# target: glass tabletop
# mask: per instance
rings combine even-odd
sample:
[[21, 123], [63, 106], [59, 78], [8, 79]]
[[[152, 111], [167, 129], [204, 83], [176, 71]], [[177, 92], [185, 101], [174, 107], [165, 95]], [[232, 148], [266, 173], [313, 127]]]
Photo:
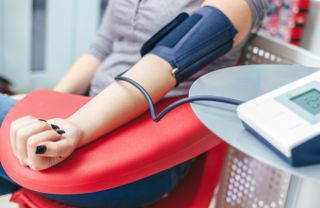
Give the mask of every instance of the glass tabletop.
[[[221, 96], [246, 101], [251, 99], [315, 72], [318, 68], [310, 68], [301, 66], [281, 65], [246, 65], [222, 69], [207, 74], [195, 81], [190, 90], [189, 95], [210, 95]], [[296, 168], [292, 167], [284, 161], [252, 135], [244, 129], [241, 122], [236, 113], [236, 106], [226, 104], [209, 102], [198, 102], [191, 105], [198, 118], [213, 132], [226, 142], [243, 152], [259, 160], [275, 167], [291, 173], [291, 174], [315, 181], [320, 182], [320, 165], [315, 165]]]

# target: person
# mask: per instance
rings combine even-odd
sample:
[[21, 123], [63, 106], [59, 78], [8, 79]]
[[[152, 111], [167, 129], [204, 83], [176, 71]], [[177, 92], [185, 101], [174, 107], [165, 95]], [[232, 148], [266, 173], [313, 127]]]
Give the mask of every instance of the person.
[[0, 76], [0, 93], [4, 93], [9, 95], [13, 95], [14, 93], [11, 89], [11, 82], [5, 78]]
[[[197, 77], [216, 69], [234, 65], [238, 59], [241, 48], [252, 28], [258, 26], [267, 10], [269, 4], [269, 0], [235, 0], [231, 3], [227, 0], [186, 0], [182, 1], [128, 0], [110, 0], [96, 39], [91, 46], [88, 52], [80, 57], [54, 89], [59, 92], [82, 94], [88, 94], [95, 97], [67, 119], [56, 118], [45, 121], [31, 116], [22, 117], [11, 124], [10, 138], [14, 154], [19, 159], [20, 163], [38, 171], [49, 168], [59, 163], [71, 155], [75, 149], [90, 143], [101, 136], [126, 123], [141, 114], [148, 109], [147, 102], [141, 93], [130, 84], [119, 81], [114, 81], [114, 77], [123, 72], [125, 76], [141, 84], [150, 94], [155, 103], [165, 96], [168, 97], [186, 95], [191, 84]], [[213, 65], [205, 67], [175, 88], [177, 81], [172, 74], [172, 67], [167, 60], [151, 52], [140, 58], [139, 51], [143, 44], [155, 33], [178, 14], [183, 11], [191, 14], [204, 7], [213, 7], [223, 13], [230, 21], [237, 31], [235, 35], [231, 51], [215, 61]], [[106, 203], [110, 207], [139, 207], [154, 202], [170, 191], [184, 175], [190, 162], [186, 162], [157, 174], [127, 185], [109, 190], [87, 194], [73, 195], [53, 195], [41, 193], [47, 197], [68, 204], [81, 207], [105, 207]], [[5, 173], [0, 167], [1, 180], [0, 193], [5, 194], [20, 188]], [[1, 94], [0, 99], [1, 110], [0, 115], [3, 118], [13, 105], [15, 101]], [[86, 122], [89, 117], [91, 122]]]

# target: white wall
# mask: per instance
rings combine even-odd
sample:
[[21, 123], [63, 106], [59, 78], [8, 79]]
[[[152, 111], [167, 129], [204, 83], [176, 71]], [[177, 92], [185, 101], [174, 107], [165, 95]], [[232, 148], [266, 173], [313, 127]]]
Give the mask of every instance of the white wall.
[[4, 35], [4, 23], [3, 25], [4, 17], [4, 4], [3, 6], [4, 2], [1, 0], [0, 1], [0, 75], [1, 73], [4, 68], [4, 54], [3, 50], [4, 46], [3, 47], [4, 43], [3, 41]]
[[306, 25], [303, 38], [301, 45], [303, 47], [307, 49], [320, 56], [320, 37], [319, 39], [320, 33], [320, 0], [313, 0], [310, 10], [310, 13], [309, 18]]
[[97, 28], [100, 14], [99, 9], [100, 9], [98, 0], [54, 0], [48, 0], [47, 23], [47, 37], [46, 60], [46, 67], [50, 77], [46, 76], [47, 82], [50, 86], [54, 85], [59, 78], [65, 73], [65, 71], [72, 63], [77, 56], [86, 49], [93, 38]]
[[9, 78], [15, 83], [19, 83], [18, 88], [21, 90], [26, 88], [29, 84], [28, 77], [30, 66], [30, 47], [31, 29], [30, 25], [31, 21], [31, 0], [0, 0], [0, 27], [1, 31], [0, 42], [1, 49], [0, 56], [1, 56], [0, 73]]
[[95, 34], [97, 28], [100, 16], [100, 0], [47, 0], [46, 7], [45, 40], [44, 71], [36, 72], [31, 72], [32, 30], [32, 0], [0, 0], [0, 75], [4, 76], [13, 81], [15, 90], [19, 92], [26, 92], [36, 88], [52, 88], [66, 71], [78, 55], [85, 51]]

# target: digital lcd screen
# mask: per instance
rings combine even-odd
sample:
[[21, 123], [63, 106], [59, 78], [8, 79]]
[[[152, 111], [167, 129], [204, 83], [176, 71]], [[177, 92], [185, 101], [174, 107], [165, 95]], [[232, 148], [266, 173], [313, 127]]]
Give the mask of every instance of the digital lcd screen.
[[313, 115], [316, 115], [320, 113], [320, 91], [319, 91], [315, 89], [311, 89], [290, 99], [293, 102], [305, 110]]

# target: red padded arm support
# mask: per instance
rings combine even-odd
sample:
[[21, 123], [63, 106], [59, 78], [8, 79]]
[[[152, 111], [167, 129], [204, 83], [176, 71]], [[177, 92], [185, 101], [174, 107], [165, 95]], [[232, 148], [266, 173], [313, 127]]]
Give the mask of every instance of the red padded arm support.
[[[66, 118], [87, 102], [91, 98], [48, 91], [36, 91], [27, 96], [12, 109], [4, 121], [1, 131], [0, 146], [1, 162], [8, 175], [17, 183], [24, 187], [35, 191], [54, 194], [66, 194], [87, 193], [109, 189], [133, 182], [161, 171], [194, 157], [212, 148], [222, 141], [214, 135], [205, 127], [201, 124], [192, 111], [190, 105], [185, 105], [174, 110], [158, 123], [154, 123], [151, 119], [148, 112], [135, 120], [105, 136], [97, 141], [77, 150], [65, 161], [45, 171], [34, 171], [26, 167], [21, 166], [11, 151], [9, 136], [10, 123], [21, 116], [30, 115], [45, 119], [57, 117]], [[171, 100], [164, 100], [159, 103], [157, 108], [168, 104]]]

